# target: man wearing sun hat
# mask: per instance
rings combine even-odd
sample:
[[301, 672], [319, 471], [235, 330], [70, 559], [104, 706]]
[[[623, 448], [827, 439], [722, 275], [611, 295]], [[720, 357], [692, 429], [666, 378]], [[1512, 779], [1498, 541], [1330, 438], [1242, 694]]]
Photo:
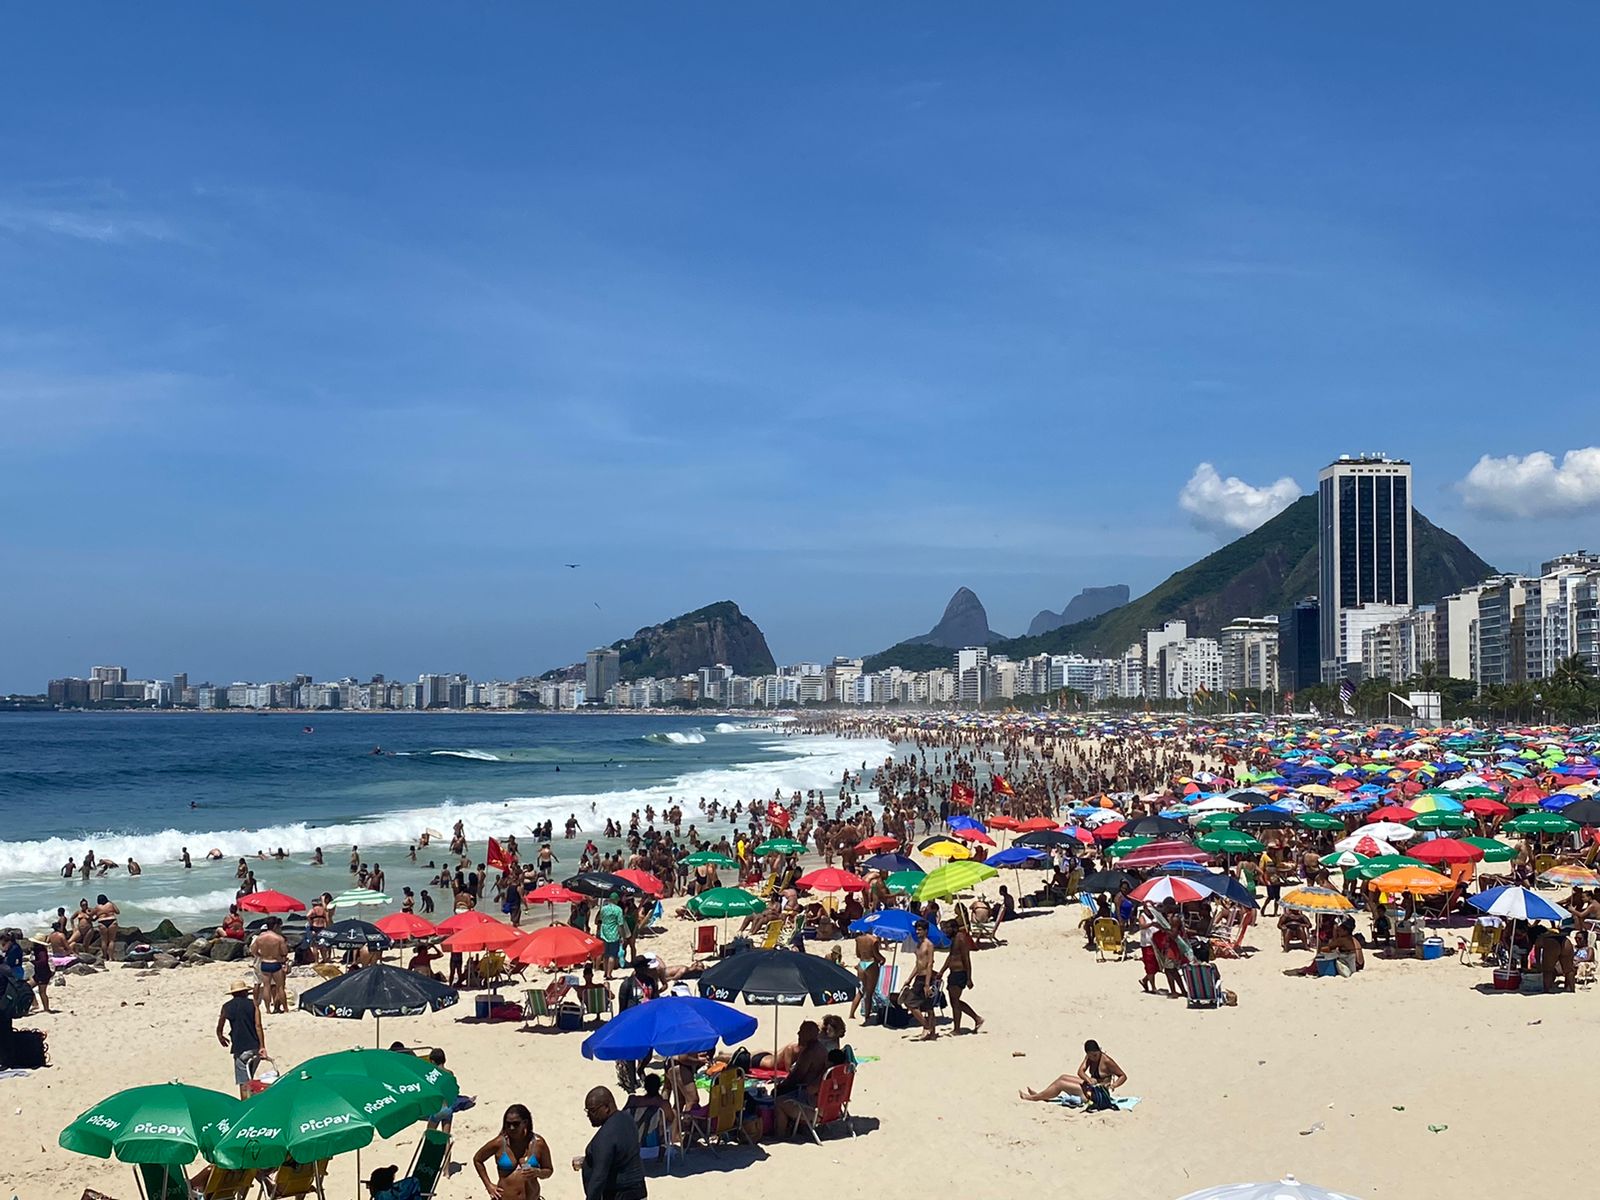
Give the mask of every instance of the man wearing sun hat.
[[233, 1054], [235, 1080], [241, 1099], [248, 1097], [253, 1068], [258, 1057], [266, 1052], [265, 1035], [259, 1007], [254, 998], [252, 984], [238, 979], [229, 988], [230, 997], [221, 1007], [216, 1033], [219, 1043]]

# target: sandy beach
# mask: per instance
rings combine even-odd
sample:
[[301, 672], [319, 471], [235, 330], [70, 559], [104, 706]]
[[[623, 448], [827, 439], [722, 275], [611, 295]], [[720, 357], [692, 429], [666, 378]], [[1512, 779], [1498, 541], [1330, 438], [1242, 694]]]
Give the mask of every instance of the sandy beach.
[[[1509, 1147], [1524, 1131], [1499, 1095], [1509, 1083], [1536, 1089], [1542, 1113], [1577, 1115], [1593, 1103], [1593, 1087], [1580, 1072], [1562, 1068], [1600, 1037], [1600, 996], [1488, 995], [1475, 990], [1491, 973], [1445, 960], [1382, 960], [1351, 979], [1289, 978], [1281, 973], [1310, 956], [1280, 953], [1271, 926], [1248, 939], [1260, 952], [1222, 967], [1225, 985], [1240, 993], [1238, 1008], [1203, 1011], [1139, 992], [1137, 960], [1101, 963], [1081, 946], [1075, 905], [1021, 919], [1005, 929], [1005, 945], [978, 953], [971, 1001], [986, 1019], [983, 1033], [916, 1045], [907, 1031], [851, 1027], [850, 1042], [871, 1061], [858, 1074], [853, 1105], [859, 1137], [832, 1130], [822, 1146], [794, 1143], [691, 1154], [670, 1176], [651, 1166], [651, 1194], [689, 1197], [723, 1185], [824, 1196], [873, 1196], [926, 1189], [958, 1176], [962, 1195], [1001, 1198], [1033, 1185], [1067, 1197], [1176, 1197], [1204, 1185], [1293, 1173], [1356, 1196], [1438, 1197], [1513, 1191], [1528, 1177], [1528, 1162]], [[146, 975], [118, 968], [53, 991], [61, 1013], [27, 1022], [49, 1032], [54, 1067], [0, 1083], [7, 1133], [0, 1187], [26, 1200], [78, 1196], [87, 1185], [119, 1198], [136, 1195], [129, 1167], [71, 1154], [56, 1147], [56, 1133], [84, 1107], [118, 1088], [174, 1078], [230, 1091], [230, 1061], [213, 1036], [219, 1006], [237, 967], [218, 964]], [[560, 1168], [543, 1190], [550, 1197], [580, 1196], [578, 1178], [564, 1166], [589, 1138], [581, 1101], [588, 1087], [615, 1082], [611, 1065], [582, 1059], [579, 1033], [520, 1032], [516, 1023], [477, 1024], [468, 998], [442, 1014], [384, 1022], [383, 1038], [444, 1047], [465, 1091], [479, 1102], [456, 1121], [455, 1173], [440, 1186], [444, 1198], [484, 1194], [469, 1162], [510, 1102], [527, 1103]], [[1017, 1091], [1076, 1069], [1087, 1037], [1098, 1039], [1131, 1076], [1123, 1094], [1142, 1098], [1132, 1112], [1090, 1115], [1017, 1099]], [[374, 1041], [375, 1023], [318, 1019], [299, 1012], [267, 1019], [269, 1050], [285, 1068], [316, 1053]], [[363, 1165], [408, 1164], [415, 1134], [369, 1147]], [[688, 925], [673, 922], [651, 947], [675, 963], [687, 958]], [[335, 1160], [328, 1196], [356, 1196], [354, 1157]], [[779, 1032], [787, 1039], [809, 1008], [779, 1010]], [[766, 1009], [754, 1044], [772, 1043], [772, 1010]]]

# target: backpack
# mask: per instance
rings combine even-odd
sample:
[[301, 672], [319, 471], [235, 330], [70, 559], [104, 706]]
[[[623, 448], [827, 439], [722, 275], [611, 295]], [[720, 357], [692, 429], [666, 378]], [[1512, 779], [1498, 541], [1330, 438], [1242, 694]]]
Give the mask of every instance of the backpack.
[[34, 990], [28, 982], [16, 976], [12, 976], [0, 983], [0, 1018], [14, 1019], [27, 1016], [33, 1009], [35, 1002]]

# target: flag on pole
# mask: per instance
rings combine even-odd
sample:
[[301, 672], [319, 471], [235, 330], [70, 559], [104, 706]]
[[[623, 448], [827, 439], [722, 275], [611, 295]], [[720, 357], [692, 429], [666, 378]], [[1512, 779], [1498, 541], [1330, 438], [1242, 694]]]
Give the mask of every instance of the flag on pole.
[[1355, 694], [1355, 686], [1351, 680], [1347, 678], [1340, 681], [1339, 690], [1339, 700], [1344, 713], [1349, 716], [1355, 716], [1353, 701]]
[[486, 864], [491, 867], [495, 867], [503, 873], [509, 870], [511, 863], [496, 839], [492, 837], [487, 840]]
[[950, 800], [953, 804], [968, 806], [972, 804], [975, 798], [975, 793], [969, 785], [960, 782], [952, 783]]
[[790, 813], [774, 799], [767, 802], [767, 820], [775, 828], [787, 832], [790, 826]]
[[1008, 781], [1002, 776], [995, 774], [991, 774], [991, 788], [993, 792], [1008, 796], [1014, 796], [1014, 792]]

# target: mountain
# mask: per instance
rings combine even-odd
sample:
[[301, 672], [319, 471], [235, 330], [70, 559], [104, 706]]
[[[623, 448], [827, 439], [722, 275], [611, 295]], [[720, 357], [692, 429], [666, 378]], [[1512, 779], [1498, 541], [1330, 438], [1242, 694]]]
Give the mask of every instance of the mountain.
[[612, 647], [620, 652], [620, 672], [622, 680], [676, 676], [719, 664], [729, 665], [739, 675], [760, 675], [772, 673], [777, 668], [761, 629], [731, 601], [721, 601], [651, 627], [639, 629], [632, 637], [615, 642]]
[[948, 603], [940, 620], [927, 634], [908, 640], [908, 644], [953, 649], [984, 645], [1003, 639], [1003, 635], [994, 632], [988, 626], [986, 610], [975, 593], [963, 586], [956, 591]]
[[1028, 629], [1027, 636], [1037, 636], [1063, 626], [1090, 619], [1127, 603], [1130, 597], [1129, 585], [1120, 584], [1082, 589], [1060, 613], [1044, 610], [1035, 616]]
[[[1262, 616], [1285, 611], [1300, 599], [1317, 592], [1317, 497], [1305, 495], [1262, 526], [1174, 574], [1141, 597], [1101, 615], [1038, 635], [990, 644], [991, 651], [1017, 658], [1033, 654], [1078, 652], [1102, 656], [1119, 655], [1145, 631], [1177, 617], [1189, 621], [1191, 636], [1216, 636], [1224, 623], [1238, 616]], [[1496, 570], [1455, 537], [1415, 511], [1413, 519], [1414, 590], [1416, 603], [1430, 603], [1494, 574]], [[867, 671], [895, 665], [918, 671], [945, 664], [930, 662], [923, 646], [902, 644], [866, 659]]]

